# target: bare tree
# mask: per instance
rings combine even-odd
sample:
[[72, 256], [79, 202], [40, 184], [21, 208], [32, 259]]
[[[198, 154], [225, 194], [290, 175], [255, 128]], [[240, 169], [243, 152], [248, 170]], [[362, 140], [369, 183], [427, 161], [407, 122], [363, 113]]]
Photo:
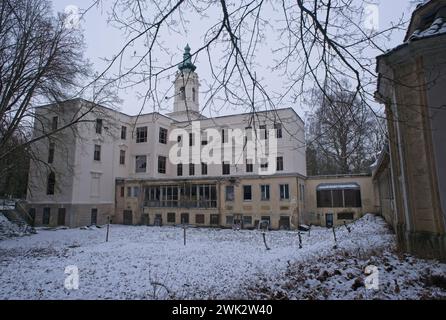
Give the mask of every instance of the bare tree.
[[[43, 162], [40, 158], [34, 156], [36, 151], [31, 148], [32, 144], [40, 140], [50, 138], [57, 139], [57, 133], [67, 130], [77, 123], [84, 120], [87, 113], [96, 111], [94, 104], [85, 110], [75, 113], [72, 118], [63, 125], [56, 128], [42, 125], [51, 122], [40, 113], [36, 111], [36, 107], [45, 104], [53, 104], [57, 106], [61, 101], [79, 96], [87, 91], [81, 89], [84, 82], [91, 73], [89, 64], [83, 57], [84, 45], [82, 31], [66, 24], [66, 16], [62, 14], [54, 15], [51, 9], [51, 3], [47, 0], [5, 0], [0, 2], [0, 165], [0, 180], [6, 184], [11, 174], [26, 170], [28, 160], [25, 165], [20, 161], [10, 161], [19, 154], [39, 162]], [[90, 87], [90, 92], [95, 92], [93, 100], [99, 100], [100, 94], [110, 89], [102, 87], [96, 90], [98, 82], [94, 82]], [[62, 108], [54, 108], [53, 111], [63, 113], [67, 111]]]
[[315, 112], [309, 117], [308, 130], [309, 147], [308, 160], [309, 175], [330, 174], [366, 173], [370, 171], [370, 165], [374, 162], [377, 152], [383, 147], [380, 133], [380, 123], [364, 102], [355, 96], [354, 90], [348, 90], [348, 84], [344, 82], [340, 87], [335, 84], [326, 87], [324, 94], [317, 89], [312, 102], [316, 107]]
[[[233, 108], [252, 113], [251, 122], [254, 128], [258, 110], [270, 110], [299, 103], [316, 86], [324, 95], [326, 82], [341, 85], [341, 79], [348, 79], [353, 85], [351, 100], [359, 99], [374, 113], [374, 93], [376, 81], [375, 56], [386, 51], [386, 44], [393, 31], [403, 29], [406, 21], [401, 17], [385, 30], [372, 25], [367, 26], [365, 22], [370, 20], [368, 9], [373, 2], [364, 0], [290, 0], [272, 1], [264, 0], [220, 1], [202, 0], [113, 0], [110, 6], [108, 21], [125, 35], [125, 40], [120, 50], [107, 59], [109, 65], [97, 76], [124, 89], [136, 86], [141, 99], [141, 111], [165, 111], [169, 92], [161, 92], [161, 85], [181, 61], [181, 57], [176, 55], [162, 37], [167, 34], [188, 34], [191, 20], [204, 21], [201, 33], [193, 36], [202, 40], [202, 45], [192, 51], [192, 59], [208, 62], [212, 77], [202, 86], [205, 97], [201, 112], [207, 110], [211, 115], [225, 108]], [[267, 86], [266, 73], [285, 80], [280, 92], [274, 92]], [[270, 52], [268, 61], [259, 58], [259, 53], [266, 48]], [[91, 5], [107, 5], [101, 0], [93, 0]], [[170, 57], [166, 63], [161, 57]], [[274, 40], [274, 46], [267, 45]]]

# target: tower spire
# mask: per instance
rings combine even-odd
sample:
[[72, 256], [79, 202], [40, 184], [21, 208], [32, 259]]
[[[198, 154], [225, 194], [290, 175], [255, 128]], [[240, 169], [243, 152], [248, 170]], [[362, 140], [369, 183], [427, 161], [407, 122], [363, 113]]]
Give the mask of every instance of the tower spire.
[[195, 71], [196, 67], [192, 62], [191, 59], [190, 48], [188, 44], [187, 44], [185, 48], [184, 47], [183, 60], [178, 66], [179, 70], [184, 71], [182, 70], [186, 70]]

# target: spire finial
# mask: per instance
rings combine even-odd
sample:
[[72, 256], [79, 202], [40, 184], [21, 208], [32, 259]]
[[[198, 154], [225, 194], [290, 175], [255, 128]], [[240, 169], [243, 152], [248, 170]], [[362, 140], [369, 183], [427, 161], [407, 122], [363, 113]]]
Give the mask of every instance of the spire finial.
[[188, 43], [184, 49], [183, 57], [183, 61], [179, 64], [178, 68], [181, 70], [188, 69], [192, 71], [195, 71], [196, 67], [192, 62], [191, 60], [191, 56], [190, 51], [191, 49]]

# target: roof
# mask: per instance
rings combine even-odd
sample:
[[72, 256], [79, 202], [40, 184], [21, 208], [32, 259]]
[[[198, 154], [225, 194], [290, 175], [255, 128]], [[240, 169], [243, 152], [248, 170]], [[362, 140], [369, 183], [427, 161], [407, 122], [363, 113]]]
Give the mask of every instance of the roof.
[[432, 23], [429, 27], [423, 30], [419, 29], [417, 29], [409, 36], [408, 41], [412, 41], [434, 36], [446, 33], [446, 17], [437, 17]]
[[355, 189], [353, 190], [360, 189], [360, 188], [359, 184], [355, 183], [326, 183], [322, 184], [319, 184], [316, 189], [317, 190], [319, 191], [324, 190], [331, 190], [350, 189]]
[[417, 6], [412, 15], [411, 21], [406, 33], [403, 43], [389, 50], [383, 54], [378, 56], [377, 59], [387, 56], [407, 46], [412, 42], [424, 39], [446, 35], [446, 0], [427, 0]]

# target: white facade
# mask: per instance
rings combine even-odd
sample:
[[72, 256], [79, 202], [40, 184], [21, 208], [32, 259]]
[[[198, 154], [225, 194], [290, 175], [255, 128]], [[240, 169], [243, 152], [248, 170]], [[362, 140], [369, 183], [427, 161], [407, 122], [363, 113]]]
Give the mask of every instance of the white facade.
[[[222, 164], [208, 164], [206, 174], [202, 174], [202, 167], [200, 163], [194, 164], [194, 174], [190, 175], [189, 164], [183, 163], [182, 176], [178, 176], [178, 166], [169, 159], [169, 153], [172, 147], [178, 143], [177, 135], [172, 132], [181, 128], [190, 133], [193, 126], [199, 125], [202, 133], [211, 128], [219, 132], [230, 129], [240, 129], [243, 133], [248, 126], [254, 128], [252, 139], [260, 138], [262, 126], [266, 126], [270, 136], [276, 132], [275, 125], [281, 126], [281, 137], [277, 139], [277, 157], [283, 158], [283, 170], [275, 172], [268, 177], [292, 176], [305, 177], [306, 172], [304, 124], [292, 108], [258, 112], [254, 117], [251, 113], [217, 117], [207, 119], [199, 114], [199, 86], [198, 75], [192, 70], [186, 68], [177, 72], [175, 84], [174, 112], [167, 115], [152, 113], [136, 116], [131, 116], [100, 106], [95, 106], [94, 111], [89, 113], [82, 122], [57, 134], [53, 138], [40, 140], [35, 147], [43, 163], [48, 162], [49, 146], [52, 141], [55, 147], [53, 164], [31, 163], [28, 200], [31, 207], [37, 208], [37, 216], [39, 210], [46, 207], [57, 208], [65, 207], [68, 214], [65, 224], [72, 226], [88, 224], [90, 208], [101, 208], [98, 220], [100, 224], [108, 216], [114, 216], [116, 191], [115, 180], [127, 180], [156, 181], [182, 179], [210, 179], [222, 177]], [[37, 108], [37, 114], [45, 120], [35, 124], [35, 135], [39, 135], [43, 129], [47, 131], [54, 117], [58, 117], [59, 127], [71, 119], [75, 112], [83, 112], [93, 105], [88, 101], [77, 99], [56, 105]], [[259, 163], [254, 161], [253, 172], [247, 172], [246, 159], [240, 157], [231, 161], [228, 177], [240, 177], [253, 178], [259, 176]], [[48, 174], [54, 170], [56, 178], [54, 194], [47, 194]], [[206, 137], [195, 137], [195, 152], [205, 147]], [[142, 172], [136, 168], [137, 157], [140, 160], [146, 157], [146, 170]], [[167, 158], [165, 173], [159, 171], [159, 156]], [[97, 119], [102, 119], [102, 129], [100, 133], [96, 132]], [[100, 159], [95, 160], [95, 149], [100, 145]], [[167, 130], [167, 142], [159, 134], [162, 129]], [[143, 135], [137, 136], [140, 130], [147, 130], [146, 141]], [[228, 149], [230, 144], [226, 143], [221, 149]], [[126, 130], [125, 136], [121, 136], [123, 126]], [[83, 220], [81, 210], [88, 217]], [[187, 143], [187, 139], [183, 139], [180, 143]], [[269, 166], [277, 166], [270, 162]]]

